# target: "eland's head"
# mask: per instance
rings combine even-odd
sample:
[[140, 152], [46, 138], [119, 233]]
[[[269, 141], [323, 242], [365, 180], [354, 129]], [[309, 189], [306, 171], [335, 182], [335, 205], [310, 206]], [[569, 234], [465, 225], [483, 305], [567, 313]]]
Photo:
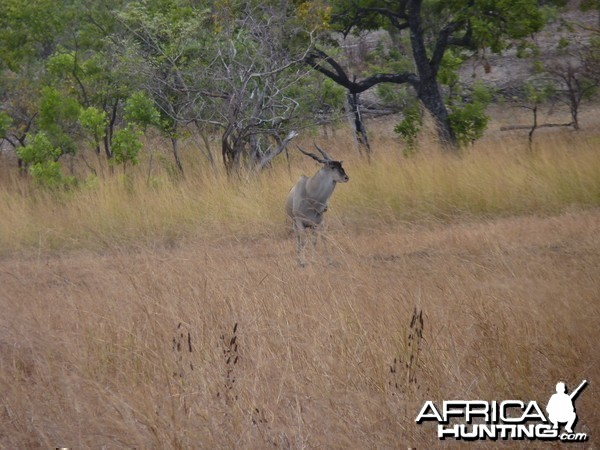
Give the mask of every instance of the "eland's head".
[[337, 160], [333, 160], [324, 150], [315, 143], [314, 145], [321, 154], [322, 158], [313, 153], [308, 152], [304, 150], [298, 146], [298, 149], [304, 154], [314, 159], [325, 166], [321, 170], [326, 172], [329, 176], [332, 181], [336, 183], [338, 182], [343, 183], [348, 182], [349, 178], [344, 169], [342, 165], [342, 161]]
[[344, 183], [349, 181], [349, 178], [346, 173], [342, 165], [342, 161], [329, 161], [324, 164], [324, 169], [330, 172], [332, 180], [336, 182]]

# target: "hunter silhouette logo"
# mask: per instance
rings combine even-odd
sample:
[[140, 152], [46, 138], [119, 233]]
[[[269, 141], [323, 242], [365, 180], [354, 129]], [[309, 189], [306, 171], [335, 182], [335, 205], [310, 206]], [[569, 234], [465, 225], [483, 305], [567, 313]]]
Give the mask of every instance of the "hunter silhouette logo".
[[[574, 401], [588, 383], [585, 379], [568, 395], [565, 382], [556, 383], [556, 393], [551, 396], [546, 407], [546, 416], [536, 401], [525, 402], [520, 400], [488, 401], [482, 400], [445, 400], [439, 408], [433, 401], [426, 401], [416, 418], [417, 425], [429, 420], [437, 423], [437, 435], [440, 440], [451, 438], [458, 440], [509, 440], [534, 440], [587, 441], [588, 437], [586, 433], [577, 433], [573, 431], [577, 418]], [[565, 424], [563, 433], [560, 430], [560, 424]]]
[[566, 423], [565, 431], [572, 434], [573, 430], [572, 429], [577, 420], [577, 417], [573, 403], [574, 400], [588, 382], [585, 380], [570, 394], [566, 394], [566, 390], [565, 383], [561, 382], [557, 383], [556, 388], [556, 393], [552, 395], [546, 408], [549, 420], [553, 423], [553, 429], [559, 429], [559, 423]]

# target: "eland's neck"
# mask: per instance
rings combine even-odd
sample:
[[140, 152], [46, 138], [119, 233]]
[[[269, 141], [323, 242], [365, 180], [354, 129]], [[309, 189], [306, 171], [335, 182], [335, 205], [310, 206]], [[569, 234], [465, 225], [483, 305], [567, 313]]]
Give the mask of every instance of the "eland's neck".
[[322, 168], [316, 174], [307, 181], [306, 190], [311, 199], [318, 203], [325, 204], [334, 191], [336, 183], [326, 169]]

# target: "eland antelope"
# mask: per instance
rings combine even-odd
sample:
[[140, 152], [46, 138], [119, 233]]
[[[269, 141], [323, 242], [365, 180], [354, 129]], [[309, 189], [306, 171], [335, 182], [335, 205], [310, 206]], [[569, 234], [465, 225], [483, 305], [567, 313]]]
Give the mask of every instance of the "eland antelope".
[[328, 207], [328, 202], [338, 182], [343, 183], [348, 182], [349, 178], [342, 167], [342, 161], [333, 160], [325, 151], [316, 144], [314, 145], [324, 158], [308, 152], [299, 147], [298, 148], [302, 153], [314, 159], [324, 165], [311, 177], [301, 176], [297, 183], [291, 188], [286, 201], [286, 214], [291, 218], [296, 236], [298, 259], [301, 266], [305, 266], [304, 255], [304, 250], [306, 243], [306, 232], [314, 232], [313, 247], [316, 245], [317, 233], [322, 227], [324, 213]]

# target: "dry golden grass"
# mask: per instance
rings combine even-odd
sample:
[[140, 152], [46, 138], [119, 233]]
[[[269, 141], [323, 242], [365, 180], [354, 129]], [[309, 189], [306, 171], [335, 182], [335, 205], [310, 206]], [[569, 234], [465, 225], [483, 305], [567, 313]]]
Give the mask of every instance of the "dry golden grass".
[[[286, 220], [282, 206], [289, 190], [302, 173], [311, 174], [318, 169], [313, 161], [293, 150], [291, 168], [282, 157], [273, 169], [255, 177], [230, 180], [222, 173], [214, 173], [209, 167], [197, 164], [196, 150], [187, 149], [186, 179], [174, 182], [154, 161], [154, 172], [148, 177], [147, 163], [142, 164], [125, 179], [118, 168], [116, 176], [92, 179], [77, 190], [60, 195], [33, 189], [24, 180], [5, 175], [0, 177], [0, 254], [33, 249], [40, 251], [80, 248], [97, 249], [143, 242], [152, 245], [168, 244], [182, 238], [212, 238], [220, 236], [224, 231], [248, 237], [279, 235], [286, 232]], [[577, 207], [600, 207], [600, 158], [598, 154], [598, 137], [567, 132], [541, 136], [534, 152], [528, 152], [521, 136], [484, 139], [459, 158], [439, 153], [434, 145], [425, 145], [418, 157], [402, 158], [398, 143], [374, 126], [373, 143], [376, 154], [371, 165], [358, 158], [349, 135], [340, 133], [322, 143], [334, 156], [342, 159], [352, 182], [337, 188], [332, 203], [334, 214], [348, 226], [364, 227], [401, 221], [453, 221], [530, 214], [552, 215]], [[313, 146], [309, 138], [305, 138], [305, 147]]]
[[[158, 171], [149, 186], [142, 167], [128, 185], [119, 177], [100, 179], [84, 189], [56, 197], [5, 177], [0, 192], [0, 448], [317, 448], [428, 448], [454, 445], [438, 441], [432, 426], [413, 423], [424, 400], [462, 399], [534, 399], [544, 406], [559, 379], [572, 387], [586, 377], [591, 384], [577, 400], [578, 430], [589, 433], [593, 447], [600, 431], [599, 396], [595, 384], [600, 365], [597, 343], [600, 339], [600, 161], [593, 135], [575, 139], [568, 133], [549, 134], [533, 154], [525, 153], [521, 138], [486, 139], [459, 159], [430, 151], [408, 160], [393, 153], [389, 137], [373, 135], [378, 154], [371, 166], [350, 154], [351, 142], [342, 134], [326, 144], [334, 156], [343, 156], [351, 182], [336, 189], [328, 216], [332, 264], [318, 251], [309, 267], [300, 270], [295, 264], [293, 243], [281, 208], [287, 192], [300, 173], [316, 170], [312, 164], [294, 157], [291, 174], [283, 162], [268, 174], [249, 181], [230, 182], [202, 167], [192, 167], [184, 181], [173, 183]], [[415, 309], [423, 313], [423, 339], [411, 323]]]
[[[208, 448], [387, 448], [440, 446], [432, 426], [413, 423], [419, 408], [427, 399], [535, 399], [544, 406], [558, 379], [572, 387], [586, 377], [592, 384], [577, 400], [578, 428], [596, 439], [600, 423], [598, 390], [594, 388], [599, 365], [600, 211], [568, 213], [548, 218], [525, 217], [449, 225], [390, 225], [363, 232], [331, 230], [333, 267], [318, 252], [313, 264], [302, 271], [295, 266], [292, 240], [279, 236], [243, 240], [224, 235], [221, 240], [187, 242], [170, 249], [153, 249], [143, 245], [135, 249], [92, 252], [81, 250], [54, 255], [4, 258], [0, 263], [2, 315], [0, 319], [0, 445], [5, 448], [67, 447]], [[409, 339], [413, 309], [423, 310], [423, 340]], [[419, 361], [407, 367], [412, 354]]]

